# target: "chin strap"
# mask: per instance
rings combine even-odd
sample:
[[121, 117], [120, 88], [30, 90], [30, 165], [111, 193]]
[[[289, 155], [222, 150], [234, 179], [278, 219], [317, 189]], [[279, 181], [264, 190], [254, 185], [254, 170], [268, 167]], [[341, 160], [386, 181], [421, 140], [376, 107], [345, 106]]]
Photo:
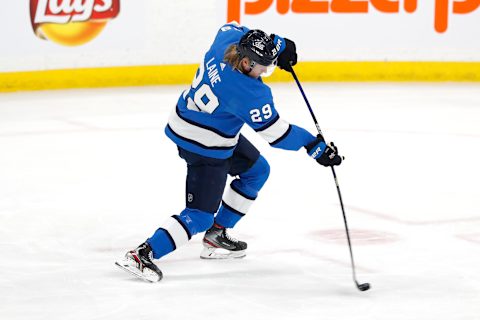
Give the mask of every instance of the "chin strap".
[[256, 64], [256, 62], [254, 61], [250, 61], [249, 68], [249, 70], [244, 70], [244, 68], [243, 67], [239, 68], [236, 68], [241, 72], [244, 74], [249, 75], [252, 71]]
[[256, 62], [252, 61], [250, 61], [250, 65], [249, 66], [250, 68], [248, 72], [246, 73], [247, 75], [251, 73], [256, 64]]

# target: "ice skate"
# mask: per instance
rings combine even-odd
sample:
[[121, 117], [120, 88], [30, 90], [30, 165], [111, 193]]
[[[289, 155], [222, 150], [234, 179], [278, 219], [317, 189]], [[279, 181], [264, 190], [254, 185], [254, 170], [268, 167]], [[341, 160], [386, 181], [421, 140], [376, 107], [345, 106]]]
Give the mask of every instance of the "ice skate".
[[123, 260], [115, 263], [118, 267], [146, 281], [151, 282], [157, 282], [162, 279], [163, 275], [160, 269], [152, 262], [153, 256], [152, 250], [149, 244], [145, 242], [135, 249], [131, 251], [127, 252]]
[[229, 236], [226, 229], [215, 224], [205, 233], [203, 240], [203, 245], [204, 247], [200, 255], [201, 258], [206, 259], [219, 259], [242, 258], [246, 256], [247, 243], [242, 241], [237, 240]]

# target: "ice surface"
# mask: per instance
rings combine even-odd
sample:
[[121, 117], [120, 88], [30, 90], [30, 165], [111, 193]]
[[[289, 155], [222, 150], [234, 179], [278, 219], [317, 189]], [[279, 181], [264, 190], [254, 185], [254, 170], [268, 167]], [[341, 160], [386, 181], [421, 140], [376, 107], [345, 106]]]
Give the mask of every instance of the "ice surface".
[[[249, 244], [247, 258], [233, 261], [207, 261], [199, 259], [201, 244], [199, 234], [188, 244], [157, 263], [164, 273], [164, 280], [156, 284], [145, 283], [116, 268], [113, 261], [148, 238], [165, 219], [183, 210], [185, 165], [162, 130], [182, 88], [178, 86], [16, 93], [0, 95], [0, 306], [1, 319], [235, 319], [362, 319], [469, 320], [480, 319], [480, 189], [480, 86], [476, 84], [341, 84], [305, 84], [304, 88], [327, 138], [335, 141], [346, 160], [337, 170], [351, 231], [359, 281], [372, 283], [371, 291], [359, 292], [353, 285], [347, 244], [335, 186], [330, 170], [317, 165], [303, 152], [288, 152], [271, 148], [248, 127], [243, 130], [271, 163], [271, 176], [252, 209], [231, 233]], [[272, 85], [276, 105], [283, 117], [314, 132], [314, 126], [295, 83]]]

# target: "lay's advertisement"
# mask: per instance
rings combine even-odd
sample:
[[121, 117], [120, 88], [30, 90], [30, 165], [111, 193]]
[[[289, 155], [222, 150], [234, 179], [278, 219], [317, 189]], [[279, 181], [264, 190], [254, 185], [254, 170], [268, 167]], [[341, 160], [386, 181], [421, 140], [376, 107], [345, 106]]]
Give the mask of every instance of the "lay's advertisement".
[[120, 0], [85, 0], [63, 1], [41, 0], [30, 0], [30, 13], [33, 31], [41, 39], [52, 41], [61, 45], [72, 46], [76, 46], [84, 44], [96, 38], [102, 31], [110, 20], [116, 18], [120, 11]]

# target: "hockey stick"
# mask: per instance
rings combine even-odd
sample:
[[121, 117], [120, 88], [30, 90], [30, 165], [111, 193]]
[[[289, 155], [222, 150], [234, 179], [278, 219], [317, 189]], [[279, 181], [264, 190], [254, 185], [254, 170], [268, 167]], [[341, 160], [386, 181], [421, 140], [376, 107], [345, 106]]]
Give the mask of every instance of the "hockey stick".
[[[354, 261], [349, 231], [341, 193], [338, 181], [335, 170], [333, 166], [331, 167], [335, 182], [339, 198], [344, 221], [345, 228], [347, 237], [350, 254], [352, 270], [353, 278], [357, 288], [361, 291], [365, 291], [370, 289], [370, 283], [365, 283], [359, 284], [356, 278], [355, 266]], [[311, 115], [319, 134], [323, 135], [320, 127], [312, 109], [308, 100], [301, 85], [295, 72], [292, 66], [291, 72], [297, 84], [306, 103]]]

